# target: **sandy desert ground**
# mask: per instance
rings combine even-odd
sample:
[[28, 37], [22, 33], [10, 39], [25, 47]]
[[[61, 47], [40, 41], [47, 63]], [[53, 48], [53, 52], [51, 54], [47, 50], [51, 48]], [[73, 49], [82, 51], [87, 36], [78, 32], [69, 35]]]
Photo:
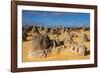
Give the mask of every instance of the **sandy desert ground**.
[[[22, 58], [23, 62], [27, 62], [42, 61], [49, 61], [64, 60], [78, 60], [89, 59], [90, 57], [90, 41], [86, 41], [82, 44], [84, 44], [86, 48], [85, 55], [77, 54], [79, 53], [75, 52], [70, 51], [71, 46], [70, 48], [69, 46], [71, 45], [67, 43], [65, 43], [59, 46], [53, 47], [53, 51], [49, 54], [48, 55], [47, 57], [41, 56], [35, 56], [35, 54], [33, 54], [33, 50], [32, 52], [34, 44], [31, 42], [34, 40], [26, 40], [28, 41], [23, 41], [22, 44], [23, 48], [22, 49], [22, 54], [23, 60]], [[73, 39], [73, 41], [80, 43], [82, 42], [81, 34], [83, 33], [87, 35], [89, 39], [90, 35], [90, 30], [83, 31], [83, 29], [79, 29], [78, 31], [78, 29], [74, 31], [73, 30], [69, 32], [73, 32], [77, 34], [77, 38], [76, 36], [71, 38]], [[66, 34], [69, 35], [65, 32], [64, 32], [59, 35], [56, 34], [52, 35], [48, 33], [49, 38], [52, 39], [59, 39], [61, 42], [64, 38], [65, 36], [66, 38]], [[30, 39], [33, 38], [31, 37], [33, 36], [29, 36], [25, 38]], [[31, 33], [31, 35], [35, 35], [35, 33]], [[29, 34], [30, 34], [30, 32], [26, 33]], [[42, 34], [42, 31], [38, 31], [41, 32]], [[60, 51], [59, 49], [60, 47]]]

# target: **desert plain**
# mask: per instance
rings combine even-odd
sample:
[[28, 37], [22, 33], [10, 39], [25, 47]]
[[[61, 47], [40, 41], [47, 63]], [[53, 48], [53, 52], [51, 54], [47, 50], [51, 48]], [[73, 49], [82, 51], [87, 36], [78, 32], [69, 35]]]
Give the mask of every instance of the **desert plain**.
[[[30, 62], [47, 61], [51, 61], [68, 60], [80, 60], [89, 59], [90, 57], [90, 31], [89, 27], [73, 27], [75, 28], [69, 27], [47, 27], [41, 26], [43, 27], [37, 26], [32, 26], [26, 25], [28, 26], [23, 26], [23, 32], [22, 36], [23, 34], [22, 40], [23, 38], [22, 45], [22, 58], [23, 62]], [[40, 47], [41, 49], [34, 48], [34, 44], [36, 46], [37, 45], [39, 46], [37, 42], [35, 44], [33, 43], [36, 39], [33, 39], [35, 35], [36, 36], [39, 35], [37, 36], [42, 35], [46, 36], [45, 35], [50, 39], [48, 40], [54, 40], [51, 42], [53, 42], [52, 46], [48, 51], [48, 48], [44, 48]], [[47, 42], [45, 41], [45, 43], [49, 43]], [[36, 38], [38, 39], [39, 37]], [[43, 38], [42, 40], [44, 40]]]

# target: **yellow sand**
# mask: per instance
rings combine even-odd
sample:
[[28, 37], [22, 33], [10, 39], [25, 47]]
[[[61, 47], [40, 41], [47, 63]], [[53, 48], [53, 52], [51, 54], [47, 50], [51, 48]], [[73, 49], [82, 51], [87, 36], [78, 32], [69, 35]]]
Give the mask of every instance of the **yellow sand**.
[[[23, 55], [22, 53], [23, 61], [23, 62], [27, 62], [34, 61], [32, 62], [37, 61], [49, 61], [62, 60], [76, 60], [89, 59], [90, 55], [90, 54], [85, 55], [87, 56], [82, 56], [75, 53], [69, 52], [71, 51], [65, 51], [70, 48], [65, 48], [67, 47], [63, 48], [63, 49], [60, 53], [56, 52], [54, 52], [47, 57], [46, 58], [44, 57], [34, 57], [31, 55], [29, 55], [29, 48], [31, 51], [32, 47], [32, 41], [25, 41], [21, 44], [23, 44], [23, 53], [22, 51]], [[88, 42], [83, 43], [86, 45], [87, 49], [87, 51], [90, 51], [90, 41]], [[55, 34], [56, 38], [58, 38], [62, 40], [65, 35], [66, 34], [61, 34], [63, 35], [57, 36]], [[79, 37], [77, 37], [72, 39], [76, 40], [74, 41], [81, 42], [81, 38]], [[90, 34], [90, 31], [88, 31], [84, 32], [88, 35]], [[55, 36], [48, 35], [52, 38]], [[63, 44], [62, 46], [64, 46]], [[57, 48], [59, 48], [58, 46]], [[80, 32], [81, 34], [81, 31]]]

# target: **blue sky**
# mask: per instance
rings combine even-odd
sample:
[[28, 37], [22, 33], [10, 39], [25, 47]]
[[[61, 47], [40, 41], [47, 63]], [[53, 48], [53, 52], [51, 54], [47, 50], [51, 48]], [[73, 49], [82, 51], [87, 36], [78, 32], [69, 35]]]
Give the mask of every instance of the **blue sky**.
[[71, 26], [69, 27], [82, 26], [89, 26], [90, 24], [90, 14], [88, 13], [82, 13], [68, 12], [60, 12], [46, 11], [39, 11], [27, 10], [23, 10], [22, 13], [22, 23], [23, 25], [30, 24], [34, 24], [32, 25], [37, 24], [48, 26], [55, 26], [60, 25], [68, 27]]

